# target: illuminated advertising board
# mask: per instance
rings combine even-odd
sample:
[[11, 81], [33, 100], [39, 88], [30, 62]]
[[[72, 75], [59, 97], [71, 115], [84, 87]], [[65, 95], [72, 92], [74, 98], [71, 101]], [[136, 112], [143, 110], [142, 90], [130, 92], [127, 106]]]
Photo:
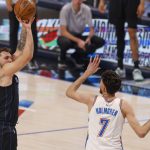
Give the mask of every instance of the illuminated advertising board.
[[[108, 20], [104, 19], [93, 19], [93, 23], [95, 30], [95, 34], [101, 37], [106, 40], [106, 45], [101, 48], [96, 50], [96, 53], [100, 54], [102, 58], [103, 59], [107, 61], [116, 62], [117, 58], [116, 52], [117, 54], [115, 29], [113, 25], [109, 24]], [[57, 34], [59, 27], [60, 24], [59, 19], [42, 19], [37, 21], [38, 38], [39, 42], [39, 48], [41, 48], [44, 50], [51, 51], [49, 50], [55, 51], [56, 46], [58, 51], [57, 38]], [[141, 66], [146, 67], [150, 67], [150, 27], [148, 27], [143, 25], [139, 25], [137, 31], [138, 29], [137, 35], [139, 43], [140, 67]], [[124, 64], [129, 65], [129, 66], [133, 65], [132, 61], [130, 45], [129, 35], [127, 31], [127, 25], [125, 25], [125, 29], [126, 33], [125, 40], [126, 45], [124, 53]], [[2, 23], [0, 26], [0, 40], [7, 41], [9, 40], [9, 23], [7, 19], [3, 19]], [[86, 27], [84, 32], [83, 35], [88, 35], [89, 31], [89, 27]]]

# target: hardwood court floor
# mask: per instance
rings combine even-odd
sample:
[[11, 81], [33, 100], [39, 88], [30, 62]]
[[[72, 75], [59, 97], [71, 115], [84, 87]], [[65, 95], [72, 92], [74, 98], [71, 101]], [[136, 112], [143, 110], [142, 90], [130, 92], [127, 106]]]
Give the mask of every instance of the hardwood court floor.
[[[65, 96], [65, 92], [70, 83], [68, 82], [32, 75], [24, 73], [19, 73], [18, 75], [20, 79], [20, 100], [24, 99], [33, 101], [34, 102], [31, 107], [26, 110], [19, 118], [19, 122], [17, 126], [18, 136], [18, 150], [84, 150], [85, 141], [87, 132], [87, 125], [88, 115], [86, 106], [85, 106], [70, 99]], [[150, 133], [143, 139], [138, 138], [129, 126], [129, 124], [125, 123], [123, 134], [123, 142], [125, 150], [150, 150]], [[150, 99], [143, 97], [135, 96], [122, 93], [118, 93], [118, 96], [123, 98], [129, 100], [134, 108], [137, 117], [141, 124], [150, 118]], [[99, 89], [97, 88], [83, 85], [80, 89], [82, 92], [86, 92], [98, 94]]]

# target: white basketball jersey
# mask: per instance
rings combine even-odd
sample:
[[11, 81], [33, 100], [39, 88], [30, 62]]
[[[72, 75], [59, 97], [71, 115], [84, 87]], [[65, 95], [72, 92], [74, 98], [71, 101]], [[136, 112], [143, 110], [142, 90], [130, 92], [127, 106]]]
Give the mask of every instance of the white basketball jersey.
[[105, 101], [105, 100], [102, 96], [98, 96], [93, 107], [92, 108], [89, 114], [89, 120], [88, 139], [86, 145], [86, 150], [123, 150], [121, 138], [122, 131], [125, 120], [123, 116], [120, 108], [120, 104], [121, 100], [118, 98], [109, 103]]

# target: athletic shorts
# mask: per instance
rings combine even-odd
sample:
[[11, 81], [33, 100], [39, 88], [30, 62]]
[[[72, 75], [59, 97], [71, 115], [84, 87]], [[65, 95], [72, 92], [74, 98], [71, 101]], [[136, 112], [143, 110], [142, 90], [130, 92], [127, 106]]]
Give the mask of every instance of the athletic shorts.
[[137, 28], [138, 19], [137, 12], [138, 7], [140, 3], [140, 0], [110, 0], [109, 9], [109, 19], [110, 23], [115, 24], [113, 25], [122, 24], [126, 22], [128, 23], [128, 28]]
[[17, 135], [15, 127], [7, 126], [0, 126], [0, 150], [17, 150]]

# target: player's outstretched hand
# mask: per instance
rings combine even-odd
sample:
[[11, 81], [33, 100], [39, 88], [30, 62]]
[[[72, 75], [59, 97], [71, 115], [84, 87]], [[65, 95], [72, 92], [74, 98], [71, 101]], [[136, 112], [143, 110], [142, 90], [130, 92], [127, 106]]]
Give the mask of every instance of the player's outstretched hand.
[[94, 60], [91, 56], [89, 64], [85, 72], [88, 76], [89, 76], [97, 72], [100, 68], [99, 69], [100, 62], [101, 60], [99, 56], [98, 55], [94, 57]]

